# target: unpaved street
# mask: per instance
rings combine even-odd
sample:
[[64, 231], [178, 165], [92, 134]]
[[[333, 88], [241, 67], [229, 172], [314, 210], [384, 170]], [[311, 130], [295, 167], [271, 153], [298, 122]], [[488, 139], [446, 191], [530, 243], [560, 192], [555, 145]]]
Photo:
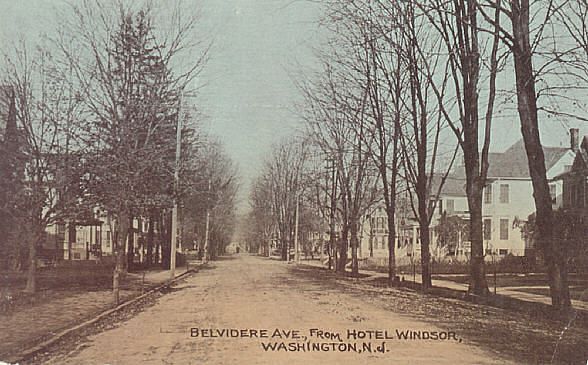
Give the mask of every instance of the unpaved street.
[[[71, 353], [53, 359], [48, 363], [57, 364], [303, 364], [500, 364], [509, 362], [470, 344], [465, 338], [462, 342], [452, 340], [412, 340], [386, 339], [360, 340], [348, 339], [348, 330], [387, 330], [390, 337], [397, 330], [443, 331], [431, 325], [383, 309], [347, 291], [327, 286], [311, 278], [294, 274], [292, 269], [294, 265], [251, 256], [236, 256], [213, 263], [177, 286], [172, 292], [160, 298], [157, 303], [116, 328], [90, 337], [82, 347]], [[341, 341], [334, 339], [336, 343], [368, 342], [373, 344], [372, 352], [341, 351], [340, 345], [324, 345], [321, 351], [283, 351], [264, 351], [261, 343], [292, 342], [330, 343], [334, 341], [310, 335], [313, 328], [341, 334]], [[191, 328], [212, 329], [204, 334], [222, 335], [221, 329], [268, 329], [268, 338], [232, 337], [213, 338], [191, 337]], [[285, 337], [289, 331], [296, 330], [305, 338], [293, 339], [271, 338], [275, 329], [284, 330], [280, 333]], [[385, 341], [385, 353], [379, 353], [376, 349]]]

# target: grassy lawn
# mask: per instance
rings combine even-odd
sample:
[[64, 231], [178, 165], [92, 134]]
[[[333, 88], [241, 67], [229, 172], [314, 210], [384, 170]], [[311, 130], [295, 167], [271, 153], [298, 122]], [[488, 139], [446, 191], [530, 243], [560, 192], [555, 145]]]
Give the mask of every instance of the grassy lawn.
[[[588, 285], [583, 287], [570, 287], [570, 296], [572, 300], [588, 301]], [[549, 296], [549, 288], [517, 288], [516, 291], [547, 296]]]
[[[79, 265], [40, 269], [37, 273], [37, 287], [39, 291], [48, 290], [75, 290], [77, 289], [98, 290], [112, 287], [112, 279], [113, 267], [111, 266], [92, 264]], [[13, 293], [23, 290], [26, 285], [27, 272], [15, 272], [3, 272], [0, 274], [2, 279], [2, 291]]]
[[[98, 264], [94, 262], [75, 262], [56, 267], [38, 269], [37, 274], [37, 291], [33, 294], [23, 292], [26, 286], [27, 272], [4, 271], [0, 272], [0, 315], [7, 314], [54, 300], [66, 299], [84, 293], [102, 292], [108, 295], [112, 291], [113, 265]], [[151, 286], [167, 278], [162, 274], [162, 270], [158, 268], [139, 272], [127, 273], [121, 277], [120, 290], [126, 293], [139, 293]]]
[[[517, 291], [534, 294], [549, 296], [549, 291], [546, 274], [501, 274], [496, 276], [496, 285], [498, 288], [513, 287], [512, 290]], [[569, 274], [570, 295], [572, 300], [588, 301], [588, 274]], [[434, 275], [433, 279], [452, 281], [458, 283], [467, 284], [469, 280], [468, 275]], [[494, 278], [491, 274], [487, 276], [488, 284], [491, 289], [494, 287]]]
[[[98, 264], [93, 262], [78, 262], [71, 264], [56, 267], [39, 269], [37, 272], [37, 289], [39, 292], [48, 291], [85, 291], [108, 290], [112, 289], [113, 265]], [[23, 290], [26, 286], [27, 272], [4, 271], [0, 273], [0, 292], [4, 295], [13, 295]], [[132, 290], [141, 288], [141, 272], [128, 273], [121, 283], [121, 289], [125, 289]], [[145, 271], [146, 275], [163, 271], [158, 268], [154, 268]]]
[[[547, 275], [542, 273], [540, 274], [498, 274], [496, 282], [498, 287], [538, 286], [547, 286]], [[588, 274], [569, 274], [569, 285], [573, 287], [584, 287], [588, 290]], [[469, 282], [469, 278], [468, 275], [434, 275], [433, 279], [452, 281], [465, 284]], [[487, 278], [489, 285], [494, 285], [494, 279], [492, 273], [487, 273]]]

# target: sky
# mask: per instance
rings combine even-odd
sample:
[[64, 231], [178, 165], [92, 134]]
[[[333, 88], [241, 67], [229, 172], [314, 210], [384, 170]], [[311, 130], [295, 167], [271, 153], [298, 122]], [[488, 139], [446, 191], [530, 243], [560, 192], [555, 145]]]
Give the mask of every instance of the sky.
[[[318, 44], [317, 21], [321, 14], [319, 6], [314, 2], [302, 0], [184, 0], [184, 7], [200, 14], [201, 23], [200, 30], [205, 38], [212, 40], [210, 58], [198, 80], [199, 95], [195, 102], [203, 115], [202, 128], [223, 141], [227, 152], [238, 165], [242, 186], [239, 197], [240, 211], [247, 208], [248, 187], [259, 171], [266, 156], [270, 153], [272, 144], [301, 128], [301, 123], [293, 107], [299, 95], [291, 76], [299, 65], [313, 61], [312, 48]], [[34, 38], [53, 27], [55, 8], [64, 5], [62, 0], [0, 0], [0, 45], [8, 47], [11, 41], [20, 37], [27, 39]]]
[[[313, 49], [321, 45], [321, 32], [316, 22], [321, 15], [321, 9], [316, 1], [304, 0], [185, 0], [185, 6], [200, 9], [202, 34], [213, 41], [210, 59], [198, 80], [200, 92], [196, 103], [205, 116], [202, 123], [203, 128], [223, 141], [227, 152], [239, 167], [242, 186], [239, 197], [239, 208], [242, 213], [247, 207], [248, 189], [251, 181], [259, 172], [264, 160], [271, 152], [271, 146], [283, 137], [294, 133], [304, 127], [293, 107], [301, 98], [291, 75], [297, 71], [297, 65], [312, 67], [314, 62]], [[18, 37], [33, 38], [45, 31], [50, 32], [53, 26], [53, 8], [62, 4], [63, 0], [0, 0], [0, 45], [3, 49]], [[512, 100], [508, 109], [497, 111], [493, 131], [492, 150], [500, 152], [521, 138], [518, 117]], [[588, 125], [574, 121], [552, 118], [543, 120], [541, 127], [542, 139], [547, 146], [569, 146], [568, 128], [580, 127], [582, 135], [588, 134]], [[507, 85], [514, 80], [511, 76], [502, 81]]]
[[316, 4], [303, 0], [236, 0], [230, 1], [206, 0], [202, 7], [203, 18], [211, 22], [211, 29], [214, 35], [214, 43], [211, 53], [211, 58], [205, 69], [201, 79], [204, 84], [201, 94], [201, 106], [206, 117], [206, 123], [213, 134], [221, 136], [228, 152], [238, 163], [242, 179], [241, 206], [246, 205], [249, 184], [259, 172], [265, 158], [271, 151], [271, 144], [303, 127], [293, 105], [301, 98], [293, 82], [292, 74], [296, 72], [297, 64], [307, 64], [313, 60], [312, 48], [319, 43], [317, 21], [320, 15], [320, 9]]

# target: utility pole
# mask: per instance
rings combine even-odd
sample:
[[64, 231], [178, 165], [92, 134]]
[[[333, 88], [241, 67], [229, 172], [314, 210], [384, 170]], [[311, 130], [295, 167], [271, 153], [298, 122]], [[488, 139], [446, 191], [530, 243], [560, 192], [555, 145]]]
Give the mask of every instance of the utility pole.
[[181, 107], [181, 96], [180, 96], [178, 108], [177, 119], [176, 148], [174, 179], [174, 203], [172, 213], [172, 228], [171, 241], [170, 264], [170, 280], [175, 279], [176, 259], [176, 250], [178, 227], [178, 206], [179, 174], [180, 164], [181, 142], [181, 136], [182, 124], [180, 115]]
[[206, 216], [205, 237], [204, 249], [203, 262], [207, 264], [209, 252], [209, 237], [210, 215], [210, 207], [209, 209], [210, 202], [211, 180], [209, 177], [208, 186], [208, 190], [206, 206]]
[[333, 158], [327, 161], [332, 162], [331, 179], [332, 184], [331, 187], [330, 215], [330, 226], [329, 249], [329, 270], [333, 269], [333, 262], [336, 266], [336, 259], [333, 254], [334, 254], [335, 242], [336, 237], [335, 234], [335, 212], [336, 208], [335, 206], [336, 202], [337, 182], [337, 177], [338, 179], [335, 163], [335, 159]]
[[299, 195], [297, 195], [296, 200], [295, 221], [294, 243], [295, 249], [295, 262], [298, 263], [300, 262], [300, 257], [299, 242], [298, 238], [299, 214]]

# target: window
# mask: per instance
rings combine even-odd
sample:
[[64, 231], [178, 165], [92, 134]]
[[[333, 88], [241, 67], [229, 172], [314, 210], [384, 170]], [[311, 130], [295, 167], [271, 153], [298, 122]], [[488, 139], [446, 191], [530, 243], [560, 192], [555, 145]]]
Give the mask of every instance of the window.
[[439, 215], [442, 215], [443, 213], [443, 200], [439, 200], [438, 202], [439, 210]]
[[492, 224], [491, 219], [484, 219], [483, 224], [483, 239], [486, 240], [491, 240]]
[[508, 249], [499, 249], [499, 255], [507, 255], [508, 253]]
[[492, 204], [492, 186], [493, 185], [489, 184], [485, 187], [484, 192], [484, 203], [487, 204]]
[[447, 204], [446, 210], [448, 214], [453, 214], [454, 212], [454, 200], [452, 199], [450, 199], [446, 201], [446, 206]]
[[500, 219], [500, 239], [503, 240], [508, 240], [509, 238], [509, 220], [507, 219]]
[[557, 185], [555, 184], [550, 184], [549, 187], [550, 194], [551, 198], [552, 204], [556, 204], [557, 198]]
[[500, 199], [499, 197], [500, 203], [509, 203], [509, 185], [505, 184], [501, 184], [500, 187]]

